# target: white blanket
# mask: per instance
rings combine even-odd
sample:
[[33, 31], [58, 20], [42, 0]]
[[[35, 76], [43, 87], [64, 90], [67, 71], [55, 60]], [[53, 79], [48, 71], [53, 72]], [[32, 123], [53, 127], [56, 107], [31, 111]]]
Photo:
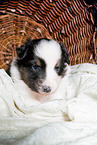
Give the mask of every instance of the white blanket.
[[2, 68], [0, 71], [0, 144], [7, 145], [97, 145], [97, 66], [92, 64], [82, 64], [78, 65], [72, 66], [69, 73], [64, 79], [66, 86], [63, 86], [63, 89], [67, 89], [63, 99], [46, 102], [39, 105], [30, 107], [30, 108], [26, 107], [23, 103], [20, 95], [15, 85], [10, 77], [6, 73]]

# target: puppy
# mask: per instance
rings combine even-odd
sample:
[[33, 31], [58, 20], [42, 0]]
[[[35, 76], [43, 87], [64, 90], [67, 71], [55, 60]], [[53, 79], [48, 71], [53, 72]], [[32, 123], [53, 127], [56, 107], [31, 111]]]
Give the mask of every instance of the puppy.
[[39, 103], [55, 99], [58, 97], [55, 95], [59, 87], [62, 80], [66, 74], [66, 73], [68, 69], [69, 61], [69, 56], [62, 44], [60, 44], [54, 40], [44, 39], [46, 38], [41, 39], [33, 40], [29, 38], [21, 47], [17, 48], [17, 55], [18, 57], [14, 59], [10, 67], [9, 73], [13, 80], [16, 86], [25, 105], [30, 106], [39, 104]]

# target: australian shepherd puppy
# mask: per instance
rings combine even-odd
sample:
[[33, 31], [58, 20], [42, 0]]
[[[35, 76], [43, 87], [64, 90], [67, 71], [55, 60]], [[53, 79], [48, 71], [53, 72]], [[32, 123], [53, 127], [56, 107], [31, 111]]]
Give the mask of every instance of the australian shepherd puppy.
[[33, 40], [29, 38], [21, 47], [17, 48], [17, 58], [14, 59], [10, 67], [9, 73], [13, 80], [17, 88], [17, 91], [19, 91], [21, 97], [25, 105], [30, 106], [39, 104], [39, 103], [51, 100], [56, 99], [58, 98], [57, 93], [57, 91], [60, 85], [62, 80], [66, 74], [68, 69], [69, 60], [69, 56], [62, 44], [60, 44], [54, 40], [44, 39], [46, 38], [41, 39]]

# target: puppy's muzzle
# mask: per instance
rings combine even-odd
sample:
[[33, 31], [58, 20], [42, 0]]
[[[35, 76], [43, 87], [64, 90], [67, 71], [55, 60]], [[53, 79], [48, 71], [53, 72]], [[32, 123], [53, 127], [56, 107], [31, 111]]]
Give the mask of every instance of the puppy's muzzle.
[[43, 86], [42, 89], [43, 87], [43, 92], [48, 93], [52, 92], [51, 91], [51, 88], [48, 86]]

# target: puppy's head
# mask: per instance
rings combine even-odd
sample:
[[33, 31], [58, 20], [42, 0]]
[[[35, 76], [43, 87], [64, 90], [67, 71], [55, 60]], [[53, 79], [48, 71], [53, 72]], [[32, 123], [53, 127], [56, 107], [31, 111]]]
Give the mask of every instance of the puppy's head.
[[26, 83], [31, 90], [36, 92], [40, 94], [48, 94], [52, 93], [56, 91], [61, 81], [67, 70], [67, 66], [69, 63], [69, 58], [68, 54], [65, 50], [62, 45], [56, 42], [55, 40], [43, 39], [33, 40], [29, 39], [25, 42], [24, 46], [23, 44], [20, 48], [17, 48], [17, 54], [18, 56], [17, 61], [17, 65], [21, 75], [21, 79]]

